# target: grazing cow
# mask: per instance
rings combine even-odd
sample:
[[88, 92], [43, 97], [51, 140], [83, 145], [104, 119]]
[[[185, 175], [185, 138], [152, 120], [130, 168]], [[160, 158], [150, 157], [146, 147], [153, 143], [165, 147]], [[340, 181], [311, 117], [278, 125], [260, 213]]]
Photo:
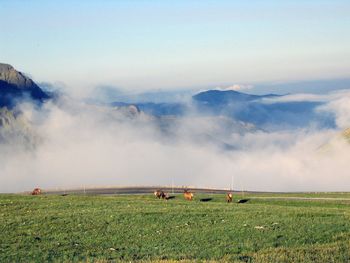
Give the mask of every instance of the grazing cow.
[[41, 193], [41, 189], [40, 188], [36, 188], [32, 191], [31, 195], [40, 195]]
[[184, 192], [184, 198], [187, 200], [191, 201], [192, 200], [194, 196], [193, 193], [190, 192], [186, 190]]
[[226, 199], [227, 203], [231, 203], [233, 199], [233, 197], [232, 193], [227, 193], [226, 195]]
[[162, 191], [161, 190], [157, 190], [154, 192], [155, 198], [156, 196], [159, 200], [160, 198], [165, 199], [166, 198], [166, 194]]

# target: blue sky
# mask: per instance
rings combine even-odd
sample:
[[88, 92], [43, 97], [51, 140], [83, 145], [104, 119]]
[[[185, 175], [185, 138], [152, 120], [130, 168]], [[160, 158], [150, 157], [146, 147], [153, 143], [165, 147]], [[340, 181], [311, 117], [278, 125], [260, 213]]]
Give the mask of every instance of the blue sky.
[[127, 89], [163, 89], [222, 85], [238, 83], [284, 82], [306, 80], [344, 78], [350, 78], [350, 2], [337, 0], [323, 1], [219, 1], [189, 1], [138, 1], [134, 0], [122, 1], [12, 1], [0, 0], [0, 22], [2, 26], [0, 37], [0, 61], [12, 64], [21, 71], [28, 73], [37, 81], [62, 82], [72, 89], [76, 89], [82, 91], [97, 85], [111, 85]]

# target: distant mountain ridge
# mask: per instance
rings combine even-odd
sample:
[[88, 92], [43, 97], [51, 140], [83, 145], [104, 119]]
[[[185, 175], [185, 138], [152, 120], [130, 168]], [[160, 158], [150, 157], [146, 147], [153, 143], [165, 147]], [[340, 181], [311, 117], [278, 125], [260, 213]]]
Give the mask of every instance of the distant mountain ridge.
[[207, 90], [209, 91], [205, 91], [198, 93], [192, 97], [195, 101], [205, 102], [209, 104], [215, 103], [216, 104], [220, 103], [222, 104], [231, 103], [237, 101], [241, 102], [246, 101], [251, 101], [264, 98], [277, 97], [279, 97], [283, 95], [272, 94], [260, 95], [256, 95], [248, 94], [232, 90]]
[[35, 101], [41, 102], [44, 100], [49, 98], [50, 96], [46, 93], [32, 80], [26, 76], [22, 73], [18, 71], [12, 66], [8, 64], [0, 63], [0, 106], [4, 106], [11, 107], [16, 103], [16, 100], [20, 100], [25, 98], [29, 98]]
[[334, 118], [331, 116], [325, 116], [316, 111], [317, 107], [323, 104], [323, 102], [307, 101], [291, 101], [265, 100], [267, 99], [283, 97], [284, 95], [269, 94], [263, 95], [255, 95], [247, 94], [232, 90], [208, 90], [197, 94], [192, 97], [199, 111], [208, 114], [227, 116], [241, 121], [251, 123], [264, 129], [268, 129], [278, 127], [286, 128], [293, 127], [304, 127], [312, 123], [322, 126], [330, 127], [334, 127]]
[[321, 127], [335, 127], [334, 116], [322, 114], [315, 109], [325, 102], [311, 101], [286, 101], [277, 99], [286, 95], [269, 94], [259, 95], [248, 94], [232, 90], [206, 90], [198, 93], [192, 96], [192, 100], [187, 103], [176, 102], [168, 103], [140, 102], [127, 103], [119, 101], [111, 103], [112, 106], [120, 106], [135, 105], [142, 111], [148, 114], [160, 117], [163, 116], [184, 116], [189, 112], [195, 113], [205, 116], [225, 116], [235, 120], [253, 124], [257, 127], [267, 130], [278, 128], [286, 129], [297, 127], [304, 127], [312, 124]]
[[204, 91], [197, 94], [193, 96], [193, 100], [204, 103], [209, 104], [224, 104], [229, 103], [235, 101], [251, 101], [259, 98], [260, 96], [256, 95], [252, 95], [239, 92], [231, 90], [230, 91], [212, 90], [207, 90], [209, 91]]
[[[143, 112], [149, 115], [157, 117], [167, 116], [184, 117], [189, 113], [193, 116], [197, 115], [210, 117], [217, 116], [217, 117], [224, 116], [233, 120], [252, 124], [260, 129], [268, 130], [281, 129], [286, 129], [300, 127], [305, 127], [312, 124], [316, 127], [335, 127], [334, 118], [331, 114], [323, 114], [317, 111], [317, 107], [325, 103], [321, 101], [287, 101], [277, 99], [286, 95], [272, 94], [258, 95], [248, 94], [233, 90], [216, 90], [214, 89], [200, 92], [181, 100], [164, 102], [145, 101], [133, 102], [120, 100], [112, 102], [106, 102], [109, 106], [129, 109], [133, 112]], [[13, 108], [17, 102], [26, 99], [31, 99], [32, 101], [40, 103], [55, 96], [45, 92], [31, 79], [8, 64], [0, 63], [0, 107]], [[175, 97], [176, 94], [171, 94]]]

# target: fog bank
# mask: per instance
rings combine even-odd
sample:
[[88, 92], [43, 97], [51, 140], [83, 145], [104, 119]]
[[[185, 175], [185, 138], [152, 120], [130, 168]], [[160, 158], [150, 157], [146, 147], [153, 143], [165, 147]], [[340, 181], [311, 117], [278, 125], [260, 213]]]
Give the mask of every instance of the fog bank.
[[[212, 187], [229, 188], [233, 177], [235, 190], [284, 191], [350, 191], [350, 177], [348, 171], [350, 160], [350, 148], [347, 141], [339, 134], [350, 125], [350, 93], [344, 91], [321, 96], [325, 104], [316, 109], [321, 112], [334, 114], [337, 126], [335, 129], [317, 129], [311, 126], [299, 129], [271, 132], [267, 132], [247, 124], [222, 117], [207, 117], [198, 113], [176, 118], [157, 118], [125, 108], [113, 108], [83, 103], [64, 97], [56, 101], [49, 101], [39, 108], [23, 102], [20, 108], [36, 140], [34, 148], [18, 147], [19, 142], [13, 139], [1, 144], [0, 153], [1, 174], [0, 179], [0, 192], [14, 192], [30, 190], [37, 186], [45, 189], [106, 186], [140, 186], [171, 185], [172, 181], [178, 186]], [[287, 99], [294, 100], [315, 100], [319, 96], [299, 95]]]

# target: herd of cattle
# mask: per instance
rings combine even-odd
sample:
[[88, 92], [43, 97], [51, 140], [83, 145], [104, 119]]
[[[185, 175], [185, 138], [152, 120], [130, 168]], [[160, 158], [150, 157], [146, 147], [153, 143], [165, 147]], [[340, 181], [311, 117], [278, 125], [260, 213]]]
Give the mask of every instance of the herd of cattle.
[[[169, 196], [169, 194], [161, 190], [156, 190], [154, 193], [155, 197], [159, 199], [162, 199], [167, 200], [175, 198], [174, 196]], [[188, 190], [184, 190], [184, 193], [183, 193], [185, 200], [189, 200], [189, 201], [193, 200], [194, 196], [194, 194]], [[227, 193], [225, 197], [227, 203], [231, 203], [233, 201], [233, 197], [232, 193]], [[32, 191], [31, 195], [40, 195], [42, 192], [40, 188], [36, 188]], [[212, 199], [210, 198], [202, 198], [204, 199], [200, 199], [200, 201], [209, 201]]]
[[[168, 200], [172, 198], [174, 197], [169, 195], [168, 193], [165, 193], [161, 190], [156, 190], [154, 193], [155, 197], [159, 199], [163, 199]], [[188, 190], [184, 190], [184, 193], [183, 193], [185, 200], [189, 200], [189, 201], [193, 200], [194, 196], [194, 194]], [[232, 193], [227, 193], [225, 197], [227, 203], [231, 203], [233, 201], [233, 197]], [[212, 199], [210, 198], [202, 198], [204, 199], [200, 199], [200, 201], [208, 201]]]

